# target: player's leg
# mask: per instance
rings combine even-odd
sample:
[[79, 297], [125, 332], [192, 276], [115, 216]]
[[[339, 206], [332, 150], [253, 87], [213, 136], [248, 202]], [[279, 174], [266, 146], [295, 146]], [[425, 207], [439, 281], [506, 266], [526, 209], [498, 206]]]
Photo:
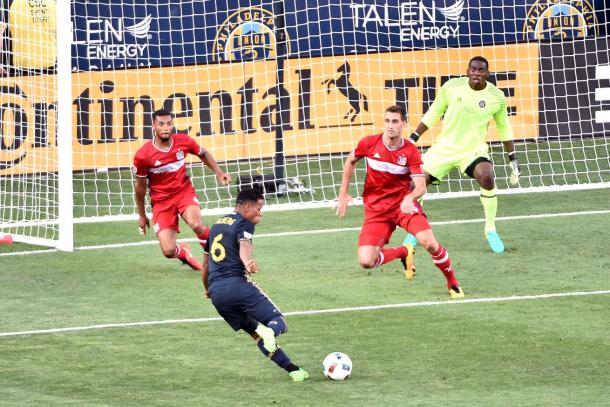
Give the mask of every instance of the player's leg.
[[285, 318], [279, 309], [267, 295], [254, 282], [250, 282], [240, 284], [241, 299], [246, 315], [255, 321], [259, 321], [255, 328], [254, 333], [261, 339], [257, 339], [250, 331], [251, 336], [257, 340], [257, 344], [261, 352], [277, 365], [288, 372], [293, 381], [302, 381], [308, 378], [308, 372], [293, 363], [284, 350], [277, 345], [275, 337], [287, 332], [288, 328]]
[[202, 221], [200, 205], [197, 197], [194, 191], [186, 191], [181, 199], [179, 206], [179, 210], [182, 217], [187, 224], [195, 233], [202, 248], [205, 248], [210, 231], [209, 227]]
[[497, 213], [498, 202], [494, 178], [494, 173], [493, 166], [487, 157], [479, 157], [465, 170], [466, 174], [477, 180], [480, 186], [480, 199], [484, 209], [485, 221], [485, 236], [492, 251], [496, 253], [502, 253], [504, 250], [504, 245], [496, 230], [495, 222]]
[[156, 204], [153, 207], [153, 227], [157, 234], [161, 250], [164, 256], [168, 258], [177, 258], [184, 264], [188, 265], [195, 270], [202, 270], [202, 265], [192, 254], [190, 250], [190, 246], [186, 243], [177, 244], [176, 239], [179, 231], [178, 218], [178, 208], [172, 203], [166, 203], [162, 205]]
[[[410, 233], [408, 233], [403, 241], [403, 245], [406, 246], [409, 251], [413, 251], [417, 244], [417, 240], [415, 236]], [[426, 185], [432, 184], [436, 185], [440, 184], [440, 180], [426, 172], [425, 173]], [[423, 208], [423, 195], [418, 201]], [[415, 273], [413, 272], [412, 276], [406, 278], [410, 280], [414, 277]], [[413, 270], [414, 272], [414, 267]]]
[[462, 298], [464, 295], [455, 274], [449, 254], [443, 246], [437, 241], [427, 220], [425, 214], [415, 214], [413, 215], [404, 215], [400, 220], [400, 225], [414, 235], [417, 239], [419, 243], [425, 250], [429, 252], [435, 265], [442, 273], [446, 280], [451, 298]]
[[[288, 372], [293, 381], [302, 381], [308, 378], [308, 373], [292, 363], [285, 353], [275, 345], [275, 335], [273, 329], [266, 326], [250, 315], [247, 311], [253, 301], [266, 299], [255, 287], [246, 282], [236, 281], [237, 282], [219, 285], [215, 284], [210, 287], [210, 298], [219, 315], [236, 331], [242, 329], [255, 340], [260, 351], [268, 358]], [[282, 314], [276, 308], [278, 316]]]
[[[422, 155], [423, 169], [426, 175], [426, 185], [436, 185], [440, 184], [441, 180], [445, 178], [450, 171], [457, 166], [459, 162], [459, 158], [452, 154], [447, 154], [441, 147], [434, 145], [427, 152]], [[415, 247], [417, 243], [417, 239], [411, 234], [408, 234], [403, 241], [403, 245], [408, 246]], [[423, 204], [423, 199], [419, 202]]]
[[358, 244], [358, 260], [361, 267], [368, 269], [377, 267], [399, 258], [401, 259], [407, 256], [407, 249], [403, 246], [391, 248], [384, 248], [384, 245], [388, 243], [390, 237], [396, 226], [390, 215], [384, 214], [374, 214], [376, 215], [365, 214], [365, 219], [360, 234]]

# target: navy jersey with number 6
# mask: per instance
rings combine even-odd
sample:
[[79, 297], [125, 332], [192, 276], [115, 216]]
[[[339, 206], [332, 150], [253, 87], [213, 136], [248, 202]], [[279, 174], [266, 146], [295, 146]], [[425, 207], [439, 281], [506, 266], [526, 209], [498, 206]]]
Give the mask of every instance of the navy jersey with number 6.
[[236, 277], [246, 279], [246, 275], [245, 266], [240, 257], [240, 240], [251, 240], [254, 233], [255, 225], [250, 222], [237, 213], [232, 213], [221, 218], [212, 226], [205, 250], [209, 255], [209, 269], [208, 280], [210, 287], [216, 283]]

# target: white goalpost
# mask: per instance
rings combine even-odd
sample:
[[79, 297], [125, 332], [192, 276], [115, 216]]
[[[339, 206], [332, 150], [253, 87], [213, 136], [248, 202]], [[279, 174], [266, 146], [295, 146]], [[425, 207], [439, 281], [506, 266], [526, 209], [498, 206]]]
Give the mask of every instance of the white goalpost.
[[[523, 175], [518, 186], [509, 185], [508, 161], [492, 123], [488, 136], [500, 194], [610, 188], [610, 54], [609, 7], [604, 0], [521, 0], [507, 3], [488, 0], [287, 0], [176, 0], [162, 1], [42, 0], [35, 2], [12, 0], [3, 12], [2, 66], [7, 72], [0, 79], [0, 234], [10, 234], [14, 240], [73, 250], [73, 223], [136, 219], [131, 168], [134, 152], [152, 137], [152, 112], [163, 107], [174, 112], [176, 132], [187, 133], [210, 152], [235, 181], [230, 187], [221, 186], [197, 159], [189, 161], [189, 173], [200, 197], [204, 219], [231, 209], [238, 189], [248, 185], [263, 188], [271, 211], [332, 206], [339, 190], [343, 162], [361, 136], [381, 132], [384, 108], [395, 103], [407, 107], [409, 130], [414, 129], [445, 81], [465, 73], [469, 58], [480, 54], [490, 61], [491, 80], [505, 93]], [[454, 171], [441, 185], [428, 187], [429, 199], [479, 195], [478, 186], [469, 178]], [[417, 143], [424, 152], [434, 141], [442, 126], [435, 126]], [[359, 166], [352, 194], [359, 197], [366, 172]], [[50, 53], [58, 61], [49, 65]]]

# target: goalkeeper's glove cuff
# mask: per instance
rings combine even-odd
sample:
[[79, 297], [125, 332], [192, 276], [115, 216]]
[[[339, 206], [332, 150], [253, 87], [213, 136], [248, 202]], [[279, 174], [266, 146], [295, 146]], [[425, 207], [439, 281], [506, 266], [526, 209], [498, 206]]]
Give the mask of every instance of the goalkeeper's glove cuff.
[[508, 156], [510, 161], [513, 161], [517, 160], [516, 154], [517, 153], [513, 151], [513, 152], [508, 153]]
[[409, 135], [409, 139], [413, 144], [417, 143], [418, 139], [420, 138], [420, 134], [416, 132], [412, 132], [410, 136]]

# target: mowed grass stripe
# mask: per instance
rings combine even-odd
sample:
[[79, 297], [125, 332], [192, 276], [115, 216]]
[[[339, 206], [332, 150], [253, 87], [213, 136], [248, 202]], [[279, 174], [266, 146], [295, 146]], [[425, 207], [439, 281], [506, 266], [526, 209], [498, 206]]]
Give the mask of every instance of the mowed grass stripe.
[[[539, 219], [561, 217], [600, 215], [610, 214], [610, 210], [600, 210], [598, 211], [587, 211], [558, 213], [527, 215], [499, 217], [495, 221], [506, 221], [532, 219]], [[255, 238], [269, 238], [315, 234], [320, 234], [337, 233], [351, 231], [359, 231], [361, 227], [344, 228], [322, 229], [261, 234], [255, 235]], [[100, 245], [83, 246], [75, 247], [75, 250], [97, 250], [119, 248], [150, 245], [158, 245], [158, 240], [149, 240], [145, 241]], [[0, 253], [0, 257], [53, 253], [59, 251], [56, 249], [22, 251], [16, 252]], [[469, 219], [465, 220], [458, 220], [431, 222], [432, 226], [469, 224], [476, 223], [483, 223], [485, 219]], [[197, 240], [194, 238], [177, 239], [181, 242], [192, 242]]]
[[[364, 311], [378, 310], [396, 308], [408, 308], [447, 305], [455, 305], [479, 303], [492, 303], [514, 301], [542, 300], [544, 299], [574, 297], [601, 295], [606, 295], [610, 294], [610, 290], [599, 290], [595, 291], [582, 291], [562, 293], [556, 293], [502, 297], [480, 298], [457, 300], [432, 301], [365, 306], [299, 311], [288, 312], [284, 313], [287, 316], [295, 316]], [[22, 331], [8, 332], [0, 333], [0, 337], [9, 337], [74, 332], [107, 329], [157, 325], [163, 325], [189, 323], [202, 323], [216, 321], [222, 321], [221, 317], [213, 317], [211, 318], [177, 319], [152, 321], [145, 321], [126, 323], [115, 323], [83, 326]]]

